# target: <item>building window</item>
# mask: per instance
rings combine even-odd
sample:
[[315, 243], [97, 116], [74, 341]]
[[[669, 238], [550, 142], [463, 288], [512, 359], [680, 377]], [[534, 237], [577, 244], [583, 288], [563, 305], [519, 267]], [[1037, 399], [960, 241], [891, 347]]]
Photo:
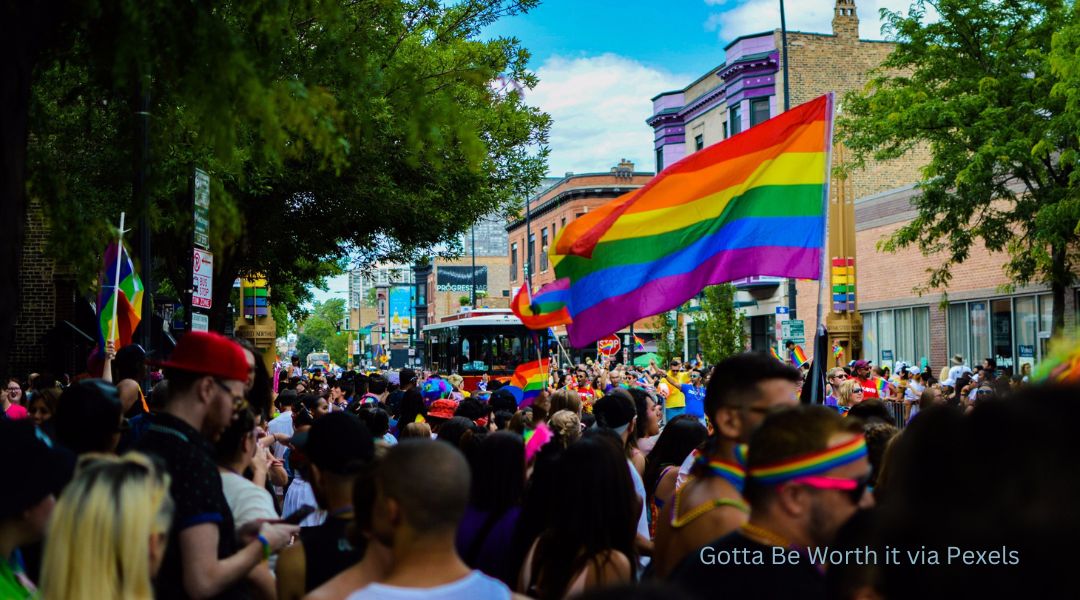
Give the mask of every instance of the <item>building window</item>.
[[729, 126], [727, 121], [724, 121], [722, 125], [723, 129], [723, 139], [727, 139], [729, 136]]
[[701, 151], [704, 147], [704, 139], [703, 134], [699, 134], [695, 136], [695, 151]]
[[751, 100], [750, 105], [751, 114], [750, 117], [750, 125], [754, 126], [767, 120], [770, 118], [769, 102], [769, 98], [756, 98]]
[[540, 261], [540, 271], [543, 272], [547, 271], [548, 267], [548, 257], [547, 253], [548, 239], [548, 232], [547, 228], [542, 228], [541, 232]]
[[863, 358], [873, 361], [874, 365], [887, 366], [892, 369], [897, 362], [903, 361], [909, 365], [921, 367], [922, 363], [930, 359], [929, 307], [915, 307], [900, 309], [875, 311], [862, 313], [863, 319]]
[[526, 264], [525, 266], [526, 270], [526, 279], [534, 273], [535, 267], [535, 234], [530, 234], [528, 244]]
[[999, 369], [1011, 369], [1014, 374], [1029, 375], [1037, 362], [1045, 358], [1050, 335], [1052, 303], [1051, 294], [1043, 294], [1036, 296], [1021, 296], [954, 303], [949, 305], [947, 315], [948, 355], [960, 354], [968, 365], [979, 364], [984, 358], [993, 357]]
[[663, 149], [662, 147], [656, 149], [655, 153], [656, 171], [658, 173], [662, 171], [664, 167]]
[[517, 281], [518, 265], [518, 244], [514, 242], [511, 247], [510, 281]]
[[560, 223], [561, 228], [565, 228], [566, 226], [566, 218], [567, 217], [563, 216]]
[[741, 106], [737, 103], [729, 109], [729, 121], [730, 127], [729, 127], [731, 135], [735, 135], [741, 132]]

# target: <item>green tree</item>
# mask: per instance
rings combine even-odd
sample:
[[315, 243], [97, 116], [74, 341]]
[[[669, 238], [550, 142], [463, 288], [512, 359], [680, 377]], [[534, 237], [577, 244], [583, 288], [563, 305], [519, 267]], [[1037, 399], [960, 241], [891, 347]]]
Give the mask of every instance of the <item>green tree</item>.
[[705, 288], [700, 305], [701, 310], [694, 321], [698, 331], [698, 338], [702, 353], [702, 357], [706, 363], [714, 365], [726, 358], [744, 351], [745, 345], [744, 317], [741, 311], [736, 308], [734, 303], [735, 287], [729, 283]]
[[667, 367], [674, 358], [683, 356], [684, 337], [676, 317], [672, 317], [671, 310], [654, 316], [654, 327], [657, 333], [656, 338], [657, 352], [663, 361], [663, 367]]
[[302, 357], [313, 351], [326, 350], [335, 363], [343, 366], [348, 362], [347, 349], [348, 337], [345, 331], [341, 328], [346, 316], [345, 301], [339, 298], [332, 298], [323, 303], [315, 301], [309, 314], [300, 323], [298, 328], [300, 332], [297, 342], [297, 353]]
[[[151, 94], [149, 187], [157, 279], [168, 278], [173, 289], [185, 290], [191, 233], [189, 179], [194, 165], [211, 174], [211, 245], [215, 255], [213, 327], [223, 325], [228, 291], [237, 274], [263, 274], [273, 289], [275, 300], [298, 318], [310, 288], [343, 271], [350, 259], [367, 264], [380, 260], [407, 261], [431, 248], [456, 249], [458, 235], [481, 215], [515, 211], [521, 189], [530, 189], [545, 171], [548, 116], [525, 104], [515, 86], [494, 84], [509, 79], [531, 89], [537, 78], [525, 68], [529, 55], [514, 39], [481, 40], [480, 30], [498, 18], [530, 9], [538, 0], [361, 0], [350, 3], [234, 0], [215, 4], [99, 1], [58, 15], [62, 39], [35, 55], [25, 76], [29, 105], [19, 108], [27, 122], [21, 142], [32, 176], [27, 188], [44, 203], [53, 231], [77, 231], [80, 235], [52, 236], [48, 251], [78, 275], [84, 292], [93, 288], [98, 258], [122, 209], [133, 223], [142, 211], [130, 200], [134, 116], [139, 89]], [[0, 225], [18, 229], [24, 210], [19, 203], [16, 217]], [[0, 242], [17, 249], [20, 237], [0, 235]], [[13, 286], [0, 289], [0, 308], [8, 301]], [[20, 191], [25, 171], [4, 170], [18, 179]], [[19, 140], [1, 140], [17, 155]], [[23, 202], [21, 192], [0, 199]]]
[[[917, 186], [920, 193], [913, 201], [918, 214], [879, 245], [888, 252], [911, 245], [944, 262], [928, 268], [928, 282], [918, 290], [948, 289], [952, 267], [968, 259], [973, 244], [980, 242], [993, 252], [1008, 252], [1006, 272], [1017, 285], [1037, 281], [1049, 284], [1053, 295], [1053, 329], [1059, 332], [1064, 324], [1064, 293], [1075, 279], [1080, 208], [1075, 166], [1077, 150], [1078, 23], [1076, 9], [1058, 0], [916, 0], [909, 14], [881, 11], [898, 45], [865, 90], [845, 96], [839, 134], [853, 154], [852, 167], [863, 166], [867, 159], [891, 160], [920, 147], [929, 148], [930, 159]], [[924, 18], [929, 5], [941, 16], [935, 23]]]

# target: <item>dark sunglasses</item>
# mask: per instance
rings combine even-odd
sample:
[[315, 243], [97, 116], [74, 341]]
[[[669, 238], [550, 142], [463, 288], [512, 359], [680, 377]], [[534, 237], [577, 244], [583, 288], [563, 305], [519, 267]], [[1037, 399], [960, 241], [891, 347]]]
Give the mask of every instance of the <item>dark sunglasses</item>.
[[845, 492], [853, 504], [858, 505], [862, 499], [869, 485], [870, 478], [869, 474], [856, 479], [849, 479], [818, 476], [810, 476], [797, 478], [792, 480], [787, 483], [807, 486], [814, 489], [829, 490], [836, 490]]

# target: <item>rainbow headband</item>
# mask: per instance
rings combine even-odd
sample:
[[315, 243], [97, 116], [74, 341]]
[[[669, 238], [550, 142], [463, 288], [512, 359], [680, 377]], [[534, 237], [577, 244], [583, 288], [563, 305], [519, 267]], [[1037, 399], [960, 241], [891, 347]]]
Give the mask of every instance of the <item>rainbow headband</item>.
[[727, 481], [741, 493], [743, 489], [745, 480], [746, 472], [742, 465], [718, 460], [709, 460], [704, 455], [700, 455], [696, 460], [707, 467], [710, 473], [715, 476], [723, 478]]
[[820, 451], [796, 457], [772, 464], [756, 467], [749, 470], [749, 475], [756, 483], [767, 485], [782, 483], [797, 478], [806, 476], [817, 475], [839, 466], [851, 463], [868, 455], [864, 436], [858, 436], [852, 440], [840, 445]]

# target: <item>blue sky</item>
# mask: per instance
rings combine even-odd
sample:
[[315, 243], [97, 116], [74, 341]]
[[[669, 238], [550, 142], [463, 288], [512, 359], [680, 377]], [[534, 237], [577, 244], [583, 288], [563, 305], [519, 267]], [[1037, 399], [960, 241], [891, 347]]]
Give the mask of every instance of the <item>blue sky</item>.
[[[525, 92], [526, 101], [553, 116], [550, 140], [549, 174], [559, 176], [570, 171], [578, 173], [606, 171], [624, 157], [635, 162], [637, 170], [653, 171], [653, 133], [644, 120], [651, 115], [651, 98], [660, 92], [682, 88], [723, 62], [723, 46], [740, 35], [779, 28], [779, 0], [546, 0], [530, 13], [500, 20], [482, 33], [483, 37], [517, 37], [532, 54], [530, 67], [541, 78], [537, 88]], [[786, 0], [787, 21], [790, 30], [830, 33], [835, 0]], [[881, 39], [879, 9], [905, 10], [913, 0], [856, 0], [862, 38]], [[315, 290], [316, 300], [347, 296], [347, 277], [331, 279], [328, 292]]]

